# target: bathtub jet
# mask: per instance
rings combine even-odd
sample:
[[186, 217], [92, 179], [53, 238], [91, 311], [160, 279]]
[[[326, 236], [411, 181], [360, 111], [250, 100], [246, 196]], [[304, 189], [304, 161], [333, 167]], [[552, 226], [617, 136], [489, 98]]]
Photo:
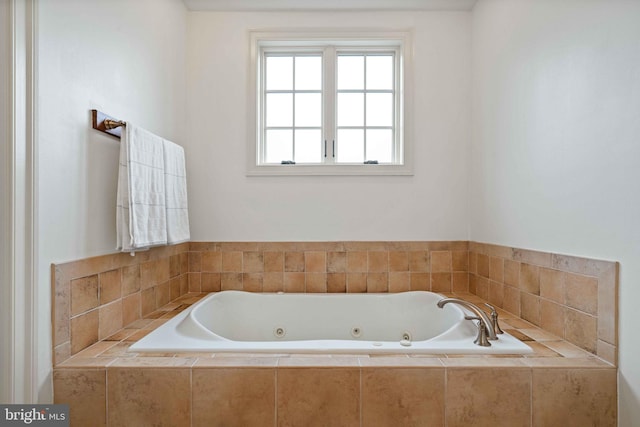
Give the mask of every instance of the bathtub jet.
[[129, 352], [230, 352], [368, 354], [379, 353], [452, 354], [532, 354], [531, 348], [506, 332], [486, 347], [475, 345], [477, 326], [465, 318], [477, 314], [458, 304], [449, 304], [438, 309], [438, 303], [445, 298], [433, 292], [415, 291], [392, 294], [332, 294], [254, 293], [239, 291], [225, 291], [211, 294], [156, 329], [130, 347]]

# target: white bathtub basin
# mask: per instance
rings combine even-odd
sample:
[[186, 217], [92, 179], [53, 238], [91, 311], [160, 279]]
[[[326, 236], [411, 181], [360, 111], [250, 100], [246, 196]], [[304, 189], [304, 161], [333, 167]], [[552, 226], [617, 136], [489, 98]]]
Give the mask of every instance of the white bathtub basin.
[[473, 344], [477, 330], [473, 322], [464, 320], [465, 313], [461, 307], [450, 303], [441, 309], [435, 304], [444, 297], [435, 293], [419, 291], [390, 294], [264, 294], [235, 291], [223, 291], [208, 296], [155, 330], [130, 347], [131, 352], [198, 352], [353, 353], [502, 354], [517, 354], [532, 353], [531, 348], [508, 334], [499, 335], [499, 339], [491, 342], [491, 347], [481, 347]]

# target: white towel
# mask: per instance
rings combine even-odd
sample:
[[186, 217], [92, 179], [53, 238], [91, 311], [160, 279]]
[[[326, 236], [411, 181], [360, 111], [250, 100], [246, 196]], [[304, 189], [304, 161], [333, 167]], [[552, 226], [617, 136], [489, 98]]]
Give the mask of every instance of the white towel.
[[186, 171], [184, 149], [180, 146], [168, 140], [164, 140], [164, 171], [166, 202], [167, 244], [174, 244], [184, 242], [190, 240], [187, 194]]
[[117, 198], [117, 249], [127, 252], [146, 248], [167, 243], [167, 230], [165, 197], [164, 163], [164, 146], [163, 139], [128, 122], [123, 130], [121, 141]]

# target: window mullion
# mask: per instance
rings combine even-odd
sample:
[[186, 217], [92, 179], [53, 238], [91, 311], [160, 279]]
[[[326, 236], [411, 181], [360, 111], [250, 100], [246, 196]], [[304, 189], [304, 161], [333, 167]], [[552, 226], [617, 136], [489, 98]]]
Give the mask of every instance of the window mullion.
[[323, 136], [326, 143], [326, 156], [324, 160], [326, 164], [334, 164], [336, 155], [335, 151], [336, 127], [336, 110], [337, 106], [336, 85], [336, 64], [337, 60], [335, 47], [330, 46], [325, 48], [324, 52], [323, 69], [323, 81], [324, 85], [323, 90], [324, 111], [323, 124]]

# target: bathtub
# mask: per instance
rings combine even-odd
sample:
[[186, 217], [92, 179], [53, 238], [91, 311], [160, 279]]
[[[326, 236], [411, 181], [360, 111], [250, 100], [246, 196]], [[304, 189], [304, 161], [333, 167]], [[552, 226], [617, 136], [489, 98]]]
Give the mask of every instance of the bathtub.
[[237, 291], [225, 291], [211, 294], [156, 329], [130, 347], [129, 352], [252, 352], [283, 353], [357, 353], [492, 354], [523, 354], [532, 352], [530, 347], [508, 334], [499, 335], [499, 339], [491, 342], [491, 347], [481, 347], [473, 343], [477, 332], [474, 322], [463, 319], [467, 311], [451, 303], [441, 309], [435, 304], [444, 297], [432, 292], [417, 291], [389, 294], [291, 294], [285, 293], [265, 294]]

